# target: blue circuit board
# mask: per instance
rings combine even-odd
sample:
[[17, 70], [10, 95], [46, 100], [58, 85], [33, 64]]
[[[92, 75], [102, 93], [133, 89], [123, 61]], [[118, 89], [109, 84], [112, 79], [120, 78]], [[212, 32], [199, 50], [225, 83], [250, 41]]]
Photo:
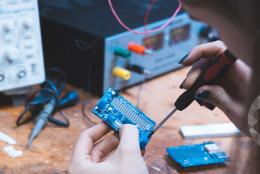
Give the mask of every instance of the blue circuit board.
[[137, 108], [134, 106], [116, 91], [110, 88], [105, 92], [105, 93], [98, 103], [94, 108], [92, 112], [96, 115], [106, 123], [107, 123], [109, 127], [118, 132], [119, 132], [120, 127], [124, 124], [132, 124], [137, 125], [139, 132], [139, 140], [140, 146], [143, 150], [149, 141], [155, 127], [156, 123], [148, 117], [142, 112]]
[[199, 166], [203, 166], [217, 164], [224, 164], [228, 161], [228, 157], [225, 152], [220, 149], [215, 143], [210, 141], [211, 142], [205, 142], [201, 144], [188, 145], [175, 147], [169, 147], [167, 148], [167, 152], [171, 158], [183, 168], [195, 167]]

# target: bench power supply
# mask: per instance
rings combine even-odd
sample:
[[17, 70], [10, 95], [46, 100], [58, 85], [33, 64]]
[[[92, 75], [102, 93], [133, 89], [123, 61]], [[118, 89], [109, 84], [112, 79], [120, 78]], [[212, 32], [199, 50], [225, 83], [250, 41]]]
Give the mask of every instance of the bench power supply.
[[[111, 87], [115, 89], [124, 89], [147, 80], [172, 71], [181, 67], [178, 63], [183, 56], [189, 52], [192, 48], [205, 40], [201, 33], [209, 26], [205, 24], [191, 19], [188, 14], [183, 11], [176, 17], [175, 21], [163, 30], [151, 34], [141, 35], [126, 31], [121, 27], [113, 16], [106, 1], [99, 2], [95, 1], [85, 6], [81, 6], [75, 3], [67, 1], [62, 4], [44, 0], [40, 4], [44, 45], [47, 66], [57, 66], [64, 70], [67, 74], [69, 83], [83, 88], [86, 90], [98, 95], [102, 95], [105, 90]], [[144, 31], [144, 14], [146, 7], [140, 6], [139, 1], [127, 2], [114, 1], [114, 5], [122, 19], [133, 29]], [[155, 6], [149, 17], [149, 23], [145, 29], [150, 30], [162, 26], [178, 5], [178, 1], [166, 0], [161, 0], [159, 4]]]

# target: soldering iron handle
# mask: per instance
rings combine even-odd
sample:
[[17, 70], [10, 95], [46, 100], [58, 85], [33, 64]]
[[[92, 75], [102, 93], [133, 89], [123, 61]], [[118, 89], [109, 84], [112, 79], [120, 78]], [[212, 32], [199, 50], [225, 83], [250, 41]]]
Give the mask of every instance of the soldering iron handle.
[[176, 108], [181, 111], [188, 107], [193, 101], [197, 90], [201, 87], [205, 85], [208, 85], [216, 83], [216, 80], [223, 75], [223, 74], [230, 66], [236, 62], [237, 58], [228, 50], [226, 50], [223, 55], [220, 56], [211, 60], [206, 67], [203, 68], [201, 73], [191, 88], [184, 92], [177, 100], [175, 104]]

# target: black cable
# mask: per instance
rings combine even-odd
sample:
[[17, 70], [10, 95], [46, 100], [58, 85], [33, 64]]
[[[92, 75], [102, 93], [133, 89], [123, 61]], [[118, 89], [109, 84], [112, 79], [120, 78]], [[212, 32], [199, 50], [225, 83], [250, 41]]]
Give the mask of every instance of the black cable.
[[[47, 73], [47, 79], [43, 84], [41, 89], [33, 94], [31, 100], [30, 100], [26, 102], [24, 111], [21, 113], [16, 122], [17, 126], [19, 126], [28, 122], [36, 117], [40, 112], [40, 111], [44, 109], [45, 105], [55, 98], [55, 108], [53, 112], [53, 113], [48, 116], [48, 121], [52, 122], [52, 123], [62, 127], [68, 127], [70, 124], [69, 120], [68, 120], [66, 115], [61, 111], [60, 104], [60, 100], [59, 98], [66, 85], [66, 77], [62, 70], [61, 70], [57, 68], [51, 68]], [[58, 110], [60, 114], [63, 119], [64, 120], [59, 120], [54, 118], [54, 113], [57, 112]], [[75, 104], [75, 96], [74, 98], [70, 98], [65, 101], [65, 102], [69, 102], [73, 101], [74, 103], [72, 104]], [[27, 113], [31, 115], [27, 118], [23, 120], [24, 117]]]
[[47, 73], [47, 78], [50, 79], [45, 81], [48, 83], [48, 81], [52, 83], [50, 84], [54, 89], [57, 93], [57, 95], [60, 95], [61, 93], [64, 89], [66, 85], [66, 81], [67, 81], [65, 73], [60, 69], [58, 68], [50, 68]]
[[61, 127], [65, 127], [65, 128], [70, 126], [70, 123], [67, 117], [63, 111], [61, 110], [58, 111], [58, 112], [61, 116], [63, 119], [63, 121], [59, 120], [54, 118], [54, 116], [50, 116], [48, 119], [50, 122], [56, 125], [59, 125]]

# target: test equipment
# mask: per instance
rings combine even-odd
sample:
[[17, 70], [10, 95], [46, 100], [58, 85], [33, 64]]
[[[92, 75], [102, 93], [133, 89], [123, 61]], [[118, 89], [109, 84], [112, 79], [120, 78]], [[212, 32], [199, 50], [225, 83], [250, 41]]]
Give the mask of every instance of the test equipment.
[[[57, 66], [64, 70], [68, 76], [69, 82], [95, 94], [102, 95], [104, 91], [110, 87], [117, 89], [124, 89], [144, 81], [146, 79], [151, 79], [181, 67], [178, 63], [182, 57], [192, 49], [195, 45], [205, 41], [205, 31], [207, 36], [208, 26], [200, 22], [192, 20], [187, 13], [183, 11], [176, 17], [175, 21], [163, 30], [155, 33], [144, 35], [139, 35], [126, 31], [118, 23], [112, 14], [106, 1], [91, 1], [90, 5], [81, 6], [66, 0], [66, 6], [61, 6], [41, 0], [41, 9], [42, 27], [46, 60], [47, 66]], [[164, 24], [178, 5], [178, 1], [166, 0], [162, 0], [155, 5], [149, 17], [149, 24], [144, 27], [144, 11], [148, 8], [139, 1], [114, 1], [114, 5], [122, 19], [132, 28], [139, 30], [150, 30]]]
[[39, 21], [38, 0], [0, 0], [0, 91], [7, 91], [21, 88], [41, 83], [45, 80], [45, 72], [43, 60], [43, 56], [41, 36], [40, 25]]

